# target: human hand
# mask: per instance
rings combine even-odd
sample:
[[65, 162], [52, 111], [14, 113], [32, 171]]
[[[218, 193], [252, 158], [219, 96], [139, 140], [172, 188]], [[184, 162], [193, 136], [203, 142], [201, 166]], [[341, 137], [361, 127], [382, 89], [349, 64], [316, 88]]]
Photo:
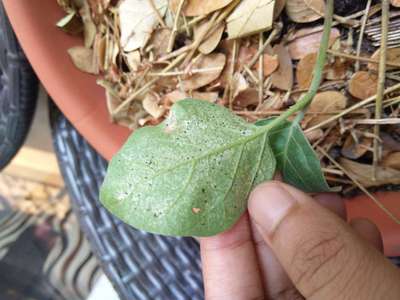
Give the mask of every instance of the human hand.
[[344, 221], [345, 211], [343, 202], [338, 196], [331, 194], [318, 195], [314, 199], [300, 191], [283, 183], [272, 181], [259, 186], [252, 192], [249, 201], [248, 211], [232, 229], [214, 237], [200, 239], [206, 300], [263, 299], [377, 299], [400, 299], [400, 271], [382, 255], [382, 243], [379, 231], [373, 224], [365, 220], [358, 220], [349, 225]]

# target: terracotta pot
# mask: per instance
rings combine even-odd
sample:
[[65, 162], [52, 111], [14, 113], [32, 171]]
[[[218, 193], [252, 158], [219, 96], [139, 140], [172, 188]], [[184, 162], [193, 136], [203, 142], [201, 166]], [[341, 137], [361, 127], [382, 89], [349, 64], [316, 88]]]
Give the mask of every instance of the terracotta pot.
[[[69, 47], [82, 44], [82, 40], [66, 35], [54, 25], [64, 15], [55, 0], [32, 1], [28, 0], [4, 0], [3, 2], [13, 27], [28, 58], [47, 91], [67, 117], [94, 148], [98, 150], [105, 158], [110, 159], [128, 137], [129, 133], [127, 129], [114, 125], [109, 121], [103, 89], [96, 85], [94, 76], [82, 73], [74, 67], [69, 58], [66, 51]], [[368, 218], [375, 222], [383, 233], [385, 253], [390, 256], [400, 256], [400, 225], [396, 224], [374, 205], [371, 200], [362, 196], [347, 201], [348, 218], [363, 217]], [[378, 193], [378, 198], [396, 215], [400, 218], [400, 193]]]

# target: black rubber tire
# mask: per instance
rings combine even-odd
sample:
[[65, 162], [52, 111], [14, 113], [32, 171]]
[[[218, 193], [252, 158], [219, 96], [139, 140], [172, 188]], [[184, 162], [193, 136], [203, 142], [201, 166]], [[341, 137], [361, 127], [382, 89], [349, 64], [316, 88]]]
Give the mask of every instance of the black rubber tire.
[[99, 189], [106, 172], [107, 163], [84, 139], [60, 112], [51, 103], [50, 108], [50, 117], [55, 151], [66, 186], [69, 193], [73, 209], [77, 215], [82, 229], [87, 238], [105, 273], [111, 281], [122, 300], [151, 300], [155, 299], [198, 300], [204, 299], [199, 247], [197, 242], [190, 238], [177, 238], [155, 235], [137, 230], [127, 225], [109, 213], [101, 204], [98, 198]]
[[36, 105], [38, 90], [38, 80], [23, 52], [21, 49], [10, 24], [1, 1], [0, 2], [0, 170], [5, 167], [18, 151], [23, 144], [29, 130], [33, 117]]

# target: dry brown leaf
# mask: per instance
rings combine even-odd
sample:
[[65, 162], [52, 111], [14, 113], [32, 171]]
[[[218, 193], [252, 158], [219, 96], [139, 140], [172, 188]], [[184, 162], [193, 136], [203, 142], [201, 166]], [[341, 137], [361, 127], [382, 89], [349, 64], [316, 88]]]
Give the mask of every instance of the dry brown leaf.
[[[267, 77], [274, 73], [278, 68], [279, 66], [279, 59], [277, 55], [272, 55], [264, 54], [263, 57], [263, 61], [264, 77]], [[256, 64], [258, 70], [259, 67], [259, 64]]]
[[[395, 47], [397, 48], [390, 48], [386, 50], [387, 60], [391, 62], [400, 63], [400, 47]], [[378, 71], [379, 65], [374, 63], [368, 63], [368, 69], [372, 71]], [[371, 57], [371, 59], [373, 59], [377, 61], [379, 61], [380, 55], [380, 49], [377, 49]], [[399, 69], [397, 67], [387, 66], [387, 70]]]
[[82, 8], [80, 10], [80, 15], [82, 19], [83, 24], [84, 42], [85, 47], [89, 48], [93, 45], [97, 30], [95, 25], [91, 17], [90, 7], [86, 1], [84, 1], [83, 4]]
[[162, 56], [166, 54], [167, 52], [169, 40], [170, 37], [172, 32], [169, 28], [157, 28], [153, 33], [149, 41], [149, 45], [153, 47], [151, 49], [156, 57], [157, 58]]
[[[317, 94], [312, 101], [309, 107], [307, 112], [312, 113], [327, 113], [339, 111], [344, 109], [347, 105], [347, 99], [342, 93], [335, 91], [328, 91], [322, 92]], [[328, 119], [332, 115], [326, 114], [319, 114], [321, 115], [316, 114], [312, 115], [311, 114], [306, 116], [305, 121], [307, 123], [307, 127], [311, 127], [316, 125]]]
[[147, 116], [138, 120], [138, 124], [143, 127], [144, 126], [153, 126], [157, 125], [162, 122], [163, 119], [161, 117], [157, 119], [150, 115]]
[[186, 79], [181, 82], [181, 88], [185, 91], [194, 90], [204, 86], [210, 83], [219, 77], [225, 65], [226, 59], [225, 55], [220, 53], [214, 53], [202, 56], [193, 64], [192, 69], [209, 69], [210, 71], [202, 73], [197, 73], [190, 75]]
[[250, 35], [257, 32], [266, 30], [271, 28], [272, 26], [274, 14], [274, 8], [275, 0], [242, 0], [236, 7], [227, 19], [227, 30], [229, 39], [233, 39], [241, 37]]
[[134, 72], [138, 71], [138, 69], [141, 63], [141, 56], [140, 51], [136, 50], [128, 53], [124, 53], [123, 55], [125, 58], [126, 63], [130, 70]]
[[384, 151], [391, 152], [400, 152], [400, 143], [396, 138], [395, 140], [394, 135], [385, 132], [381, 132], [380, 137], [382, 140], [382, 144]]
[[243, 91], [244, 91], [249, 88], [249, 85], [247, 81], [243, 75], [239, 72], [237, 72], [233, 75], [232, 79], [231, 86], [233, 98], [235, 98], [237, 95]]
[[278, 56], [279, 62], [279, 66], [277, 70], [271, 75], [271, 79], [272, 85], [278, 88], [286, 91], [291, 89], [293, 85], [293, 65], [288, 51], [286, 47], [282, 44], [274, 45], [273, 53]]
[[395, 7], [400, 7], [400, 0], [391, 0], [390, 3]]
[[57, 0], [58, 5], [66, 12], [68, 13], [72, 11], [74, 11], [73, 6], [72, 8], [71, 1], [69, 0]]
[[[199, 51], [204, 54], [208, 54], [215, 50], [221, 40], [225, 27], [224, 21], [220, 23], [216, 26], [218, 27], [212, 29], [212, 33], [208, 36], [206, 38], [200, 45], [199, 47]], [[194, 29], [194, 39], [196, 40], [199, 35], [203, 34], [204, 30], [206, 30], [209, 24], [210, 20], [201, 23], [197, 26]]]
[[[223, 40], [220, 44], [220, 49], [223, 51], [227, 58], [226, 66], [224, 69], [220, 79], [222, 86], [226, 86], [230, 79], [232, 66], [232, 53], [234, 41], [232, 40]], [[243, 65], [248, 65], [253, 57], [257, 52], [257, 48], [254, 46], [243, 45], [239, 46], [239, 50], [235, 61], [234, 72], [239, 72], [243, 70]]]
[[105, 69], [107, 69], [110, 67], [116, 66], [117, 62], [117, 58], [119, 54], [122, 51], [120, 51], [118, 43], [111, 39], [108, 43], [108, 52], [107, 63]]
[[339, 162], [346, 171], [360, 182], [365, 188], [376, 186], [380, 186], [388, 184], [400, 184], [400, 171], [390, 168], [382, 167], [378, 166], [376, 169], [376, 178], [374, 181], [374, 166], [370, 165], [358, 163], [344, 158], [340, 158]]
[[214, 103], [218, 100], [218, 93], [214, 92], [194, 92], [190, 94], [179, 90], [175, 90], [175, 91], [169, 93], [164, 96], [164, 99], [170, 106], [178, 101], [191, 97], [190, 98], [207, 101]]
[[[111, 115], [112, 115], [116, 108], [120, 105], [121, 101], [111, 93], [109, 89], [106, 89], [106, 98], [107, 108], [110, 114]], [[122, 113], [126, 114], [126, 111], [125, 111], [121, 113], [122, 115]]]
[[68, 53], [71, 57], [72, 61], [77, 68], [84, 72], [92, 74], [98, 74], [98, 68], [94, 61], [94, 55], [93, 50], [82, 46], [78, 46], [68, 49]]
[[104, 71], [104, 67], [106, 59], [106, 52], [107, 40], [105, 36], [104, 36], [100, 33], [96, 34], [96, 35], [93, 47], [94, 54], [95, 58], [94, 58], [96, 63], [99, 67], [101, 71]]
[[187, 98], [187, 93], [184, 92], [180, 90], [175, 90], [171, 92], [164, 95], [163, 102], [167, 104], [169, 106], [177, 102], [186, 98]]
[[282, 12], [285, 7], [286, 3], [286, 0], [275, 0], [275, 4], [274, 11], [273, 16], [274, 14], [274, 20], [275, 20], [280, 16]]
[[261, 104], [257, 106], [257, 111], [259, 112], [263, 112], [278, 111], [283, 109], [287, 106], [288, 100], [285, 92], [282, 92], [276, 91], [273, 96], [268, 98], [267, 100], [262, 102]]
[[217, 92], [195, 92], [197, 91], [193, 92], [191, 96], [192, 98], [206, 101], [214, 103], [217, 102], [219, 96]]
[[327, 65], [324, 69], [324, 77], [329, 80], [341, 80], [346, 78], [347, 73], [349, 70], [349, 65], [348, 61], [344, 60], [341, 58], [335, 58], [333, 63], [329, 65]]
[[309, 142], [311, 143], [315, 142], [323, 137], [324, 133], [325, 132], [321, 129], [315, 129], [310, 132], [306, 132], [305, 135]]
[[349, 93], [356, 98], [363, 100], [376, 94], [377, 90], [377, 76], [366, 71], [359, 71], [354, 74], [351, 78], [349, 82]]
[[241, 46], [238, 54], [236, 62], [237, 66], [236, 70], [242, 70], [242, 69], [244, 65], [248, 65], [254, 56], [257, 52], [257, 48], [251, 45], [249, 46]]
[[161, 117], [165, 112], [165, 108], [159, 105], [159, 102], [157, 96], [152, 93], [148, 93], [145, 97], [142, 103], [143, 105], [144, 110], [150, 114], [153, 117], [157, 119]]
[[[176, 89], [179, 80], [177, 76], [160, 76], [160, 77], [157, 81], [154, 88], [152, 89], [156, 92], [160, 92], [166, 88], [172, 90]], [[158, 66], [153, 66], [152, 71], [152, 72], [157, 73], [162, 73], [164, 66], [162, 65], [156, 65]], [[155, 77], [151, 77], [147, 80], [153, 79]]]
[[[121, 36], [120, 40], [122, 48], [127, 52], [142, 48], [146, 43], [150, 37], [152, 32], [159, 22], [157, 14], [152, 7], [148, 0], [123, 0], [118, 8], [120, 23]], [[168, 0], [153, 0], [154, 4], [158, 10], [161, 16], [165, 15], [168, 4]]]
[[319, 19], [323, 16], [325, 8], [325, 4], [324, 0], [286, 0], [286, 12], [289, 17], [295, 22], [302, 23], [306, 23], [314, 21]]
[[[222, 8], [234, 1], [232, 0], [186, 0], [185, 5], [183, 9], [183, 14], [186, 16], [196, 16], [205, 15]], [[170, 9], [174, 12], [176, 12], [179, 6], [180, 0], [170, 0]]]
[[342, 147], [341, 152], [344, 157], [351, 159], [357, 159], [361, 157], [366, 153], [367, 153], [369, 147], [371, 147], [373, 139], [364, 137], [359, 137], [359, 141], [357, 143], [354, 139], [352, 135], [348, 135]]
[[316, 62], [318, 53], [310, 53], [303, 57], [299, 62], [296, 69], [296, 78], [300, 89], [307, 89], [310, 87], [313, 76], [313, 72]]
[[259, 103], [258, 96], [258, 90], [254, 88], [247, 88], [236, 95], [233, 101], [233, 105], [239, 109], [242, 109], [252, 105], [256, 105]]
[[385, 167], [392, 168], [398, 170], [400, 170], [400, 152], [395, 152], [390, 154], [383, 159], [382, 164]]
[[[308, 32], [316, 30], [314, 26], [310, 28], [306, 28], [296, 31], [293, 35], [293, 40], [288, 44], [289, 50], [290, 55], [292, 59], [297, 60], [302, 59], [306, 55], [312, 53], [318, 52], [322, 36], [322, 26], [321, 31], [309, 33]], [[331, 47], [340, 36], [340, 31], [336, 28], [332, 28], [330, 34], [329, 47]]]

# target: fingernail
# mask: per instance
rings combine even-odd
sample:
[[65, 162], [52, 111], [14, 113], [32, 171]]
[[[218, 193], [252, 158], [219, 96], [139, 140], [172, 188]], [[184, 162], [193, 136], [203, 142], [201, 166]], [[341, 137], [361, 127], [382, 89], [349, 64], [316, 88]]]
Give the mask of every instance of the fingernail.
[[297, 202], [289, 192], [283, 187], [281, 183], [274, 182], [270, 182], [258, 186], [250, 195], [248, 207], [250, 216], [255, 222], [264, 234], [272, 235], [278, 226], [282, 221], [297, 204]]

